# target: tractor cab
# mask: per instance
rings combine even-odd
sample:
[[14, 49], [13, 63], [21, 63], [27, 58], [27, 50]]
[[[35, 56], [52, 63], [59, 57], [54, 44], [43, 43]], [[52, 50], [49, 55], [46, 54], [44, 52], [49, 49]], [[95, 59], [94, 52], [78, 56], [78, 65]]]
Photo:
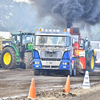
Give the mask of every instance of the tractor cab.
[[[33, 50], [33, 48], [34, 42], [33, 44], [34, 38], [34, 33], [12, 33], [12, 40], [11, 44], [15, 45], [18, 50], [20, 48], [19, 52], [20, 51], [21, 52], [25, 50]], [[23, 50], [22, 51], [22, 49], [23, 49]]]
[[86, 50], [89, 50], [90, 48], [90, 40], [89, 42], [87, 37], [83, 38], [81, 38], [80, 33], [80, 32], [79, 28], [73, 27], [70, 29], [70, 33], [73, 37], [74, 42], [73, 43], [73, 52], [74, 56], [80, 57], [79, 56], [79, 52]]
[[84, 50], [87, 50], [91, 48], [90, 44], [90, 40], [89, 42], [86, 36], [85, 39], [81, 39], [81, 41], [79, 47], [80, 48]]
[[73, 28], [70, 28], [70, 34], [71, 34], [73, 38], [73, 42], [74, 41], [72, 45], [73, 45], [73, 54], [76, 58], [77, 57], [79, 56], [79, 52], [84, 50], [80, 49], [81, 39], [80, 32], [79, 28], [75, 27], [71, 27]]
[[33, 44], [34, 38], [34, 33], [23, 33], [19, 32], [21, 33], [14, 33], [10, 34], [12, 35], [12, 40], [11, 44], [16, 47], [17, 51], [19, 52], [21, 60], [22, 59], [24, 59], [24, 52], [28, 50], [28, 51], [32, 51], [33, 50], [34, 42]]
[[94, 70], [95, 63], [94, 65], [95, 62], [94, 51], [92, 48], [91, 50], [90, 41], [89, 42], [86, 36], [85, 39], [81, 38], [79, 28], [72, 27], [71, 29], [70, 27], [70, 33], [73, 37], [74, 39], [76, 35], [78, 38], [77, 39], [73, 44], [73, 54], [76, 59], [76, 63], [78, 72], [82, 74], [86, 71], [84, 70], [87, 70], [91, 72]]

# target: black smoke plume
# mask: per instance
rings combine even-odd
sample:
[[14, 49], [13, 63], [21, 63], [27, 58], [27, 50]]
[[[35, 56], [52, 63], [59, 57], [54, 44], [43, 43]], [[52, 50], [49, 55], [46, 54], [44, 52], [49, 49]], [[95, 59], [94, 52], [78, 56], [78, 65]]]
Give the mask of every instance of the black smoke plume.
[[53, 22], [57, 24], [57, 25], [61, 25], [63, 24], [67, 26], [67, 27], [71, 27], [74, 21], [75, 22], [83, 22], [87, 23], [91, 25], [94, 25], [100, 22], [100, 0], [31, 0], [29, 1], [33, 2], [34, 5], [38, 13], [38, 18], [42, 18], [41, 19], [47, 16], [51, 16], [54, 20]]

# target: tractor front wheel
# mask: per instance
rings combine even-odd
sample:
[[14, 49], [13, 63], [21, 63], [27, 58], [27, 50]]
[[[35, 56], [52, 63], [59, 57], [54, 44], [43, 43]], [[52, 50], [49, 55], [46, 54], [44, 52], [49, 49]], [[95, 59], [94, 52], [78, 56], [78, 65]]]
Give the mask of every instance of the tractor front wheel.
[[5, 50], [4, 48], [1, 54], [1, 64], [4, 69], [11, 69], [16, 67], [16, 58], [14, 50], [10, 47], [6, 47]]

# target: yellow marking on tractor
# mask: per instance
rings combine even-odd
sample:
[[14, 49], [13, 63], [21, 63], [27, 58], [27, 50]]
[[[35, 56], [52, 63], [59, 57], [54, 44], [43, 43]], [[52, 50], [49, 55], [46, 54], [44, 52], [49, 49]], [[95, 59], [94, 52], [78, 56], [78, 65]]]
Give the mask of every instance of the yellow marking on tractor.
[[0, 37], [0, 52], [2, 49], [2, 37]]
[[94, 67], [94, 57], [92, 57], [91, 60], [91, 69], [95, 68]]
[[10, 52], [9, 54], [8, 52], [4, 54], [3, 60], [5, 65], [9, 65], [11, 61], [11, 57]]
[[96, 58], [96, 51], [94, 51], [94, 55]]
[[33, 44], [27, 44], [30, 45], [35, 45]]

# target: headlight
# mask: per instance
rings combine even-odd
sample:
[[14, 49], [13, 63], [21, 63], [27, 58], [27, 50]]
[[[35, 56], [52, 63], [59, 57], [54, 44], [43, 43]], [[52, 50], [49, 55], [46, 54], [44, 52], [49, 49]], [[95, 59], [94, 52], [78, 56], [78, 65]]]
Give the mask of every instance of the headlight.
[[69, 63], [62, 63], [63, 65], [67, 65]]
[[64, 65], [65, 65], [65, 63], [61, 63]]
[[34, 64], [39, 64], [39, 62], [34, 62]]

